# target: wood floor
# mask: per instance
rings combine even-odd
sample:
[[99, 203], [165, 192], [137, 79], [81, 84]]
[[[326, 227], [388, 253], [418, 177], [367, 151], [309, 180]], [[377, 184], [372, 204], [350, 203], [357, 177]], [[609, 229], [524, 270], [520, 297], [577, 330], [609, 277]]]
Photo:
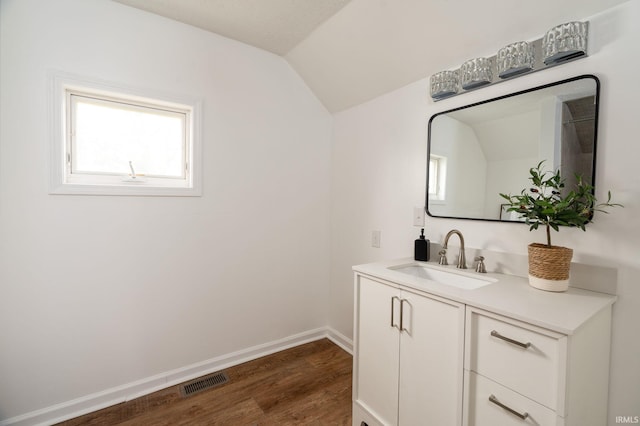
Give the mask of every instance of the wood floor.
[[327, 339], [323, 339], [242, 364], [225, 370], [229, 378], [229, 383], [183, 398], [176, 386], [58, 424], [63, 426], [80, 425], [120, 425], [135, 426], [222, 425], [229, 426], [258, 425], [351, 425], [351, 413], [352, 356]]

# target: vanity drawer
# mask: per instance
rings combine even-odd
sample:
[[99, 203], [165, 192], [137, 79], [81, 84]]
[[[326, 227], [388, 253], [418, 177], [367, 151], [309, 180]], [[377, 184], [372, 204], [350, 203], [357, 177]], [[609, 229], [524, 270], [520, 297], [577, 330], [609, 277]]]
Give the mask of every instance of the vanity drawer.
[[478, 373], [552, 409], [557, 411], [560, 374], [560, 364], [566, 351], [566, 336], [493, 314], [489, 314], [468, 307], [468, 336], [465, 363], [467, 369]]
[[465, 385], [468, 410], [465, 419], [465, 426], [516, 426], [529, 425], [550, 426], [563, 424], [563, 419], [559, 418], [554, 411], [478, 374], [466, 371]]

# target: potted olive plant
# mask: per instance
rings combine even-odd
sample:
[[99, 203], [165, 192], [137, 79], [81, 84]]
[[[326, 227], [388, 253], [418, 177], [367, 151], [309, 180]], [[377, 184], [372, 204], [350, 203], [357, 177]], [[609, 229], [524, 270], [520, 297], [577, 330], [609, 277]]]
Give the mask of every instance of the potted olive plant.
[[530, 232], [542, 226], [546, 229], [546, 244], [533, 243], [528, 246], [529, 260], [529, 283], [533, 287], [549, 291], [566, 291], [568, 287], [570, 266], [573, 250], [565, 247], [551, 245], [551, 229], [559, 231], [560, 226], [577, 227], [586, 232], [585, 225], [591, 222], [595, 211], [605, 212], [604, 207], [622, 206], [611, 202], [611, 194], [609, 190], [607, 202], [598, 204], [594, 195], [593, 186], [583, 180], [580, 175], [576, 175], [576, 186], [568, 192], [564, 191], [565, 181], [558, 170], [554, 173], [543, 170], [543, 161], [529, 171], [532, 187], [523, 189], [520, 195], [500, 194], [508, 203], [507, 211], [517, 212], [530, 227]]

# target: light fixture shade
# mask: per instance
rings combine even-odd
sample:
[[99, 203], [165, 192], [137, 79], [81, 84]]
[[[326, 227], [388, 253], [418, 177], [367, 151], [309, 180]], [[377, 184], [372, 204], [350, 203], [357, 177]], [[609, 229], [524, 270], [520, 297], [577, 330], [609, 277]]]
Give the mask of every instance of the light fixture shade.
[[430, 80], [431, 92], [431, 97], [434, 99], [441, 99], [458, 93], [459, 79], [458, 70], [452, 71], [443, 71], [432, 75]]
[[588, 29], [587, 22], [570, 22], [556, 26], [548, 31], [543, 38], [542, 50], [543, 50], [544, 63], [547, 65], [558, 63], [582, 56], [586, 55]]
[[463, 89], [467, 90], [482, 86], [491, 83], [493, 78], [492, 63], [490, 58], [474, 58], [463, 63], [460, 69], [461, 75], [461, 84]]
[[503, 79], [518, 75], [532, 70], [534, 66], [534, 62], [535, 58], [533, 45], [525, 41], [510, 44], [502, 48], [498, 51], [496, 59], [497, 63], [498, 76]]

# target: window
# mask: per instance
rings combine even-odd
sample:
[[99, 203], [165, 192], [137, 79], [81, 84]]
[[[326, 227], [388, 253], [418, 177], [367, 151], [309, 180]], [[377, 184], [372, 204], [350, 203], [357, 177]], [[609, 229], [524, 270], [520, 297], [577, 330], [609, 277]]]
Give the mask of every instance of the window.
[[199, 113], [199, 102], [177, 102], [165, 96], [141, 94], [129, 89], [73, 79], [57, 74], [53, 78], [53, 109], [54, 121], [51, 167], [52, 185], [50, 192], [54, 194], [156, 195], [200, 195], [198, 168], [199, 147], [195, 123]]
[[445, 201], [446, 167], [446, 158], [444, 157], [434, 155], [430, 155], [429, 162], [429, 186], [428, 191], [430, 200], [439, 201]]

